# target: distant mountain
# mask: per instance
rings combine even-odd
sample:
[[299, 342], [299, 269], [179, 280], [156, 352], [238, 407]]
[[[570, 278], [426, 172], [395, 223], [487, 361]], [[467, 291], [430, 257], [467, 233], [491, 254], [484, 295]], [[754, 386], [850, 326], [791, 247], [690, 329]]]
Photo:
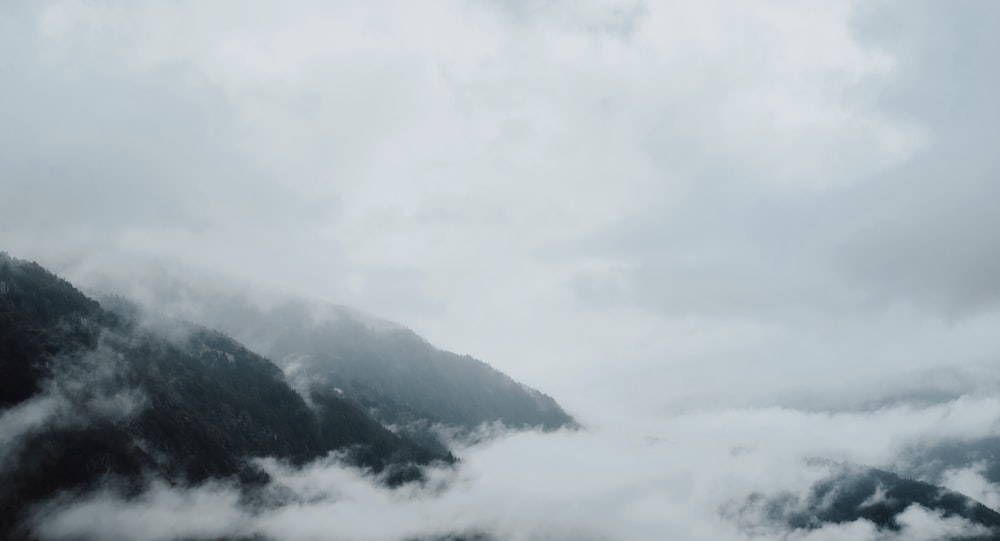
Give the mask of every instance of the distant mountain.
[[723, 515], [740, 523], [742, 518], [748, 518], [748, 523], [756, 525], [763, 519], [781, 529], [814, 530], [830, 524], [841, 524], [866, 519], [881, 531], [898, 531], [901, 527], [899, 516], [914, 505], [947, 517], [961, 518], [980, 528], [984, 533], [952, 539], [967, 541], [994, 540], [1000, 539], [1000, 513], [962, 494], [937, 486], [907, 478], [883, 470], [853, 465], [840, 465], [831, 476], [816, 483], [805, 497], [789, 494], [766, 495], [754, 494], [747, 501], [723, 509]]
[[437, 349], [410, 330], [365, 318], [347, 310], [330, 307], [319, 313], [306, 303], [289, 301], [265, 310], [245, 306], [235, 310], [239, 317], [222, 317], [215, 323], [237, 336], [252, 342], [256, 348], [282, 366], [293, 381], [313, 395], [335, 394], [346, 398], [373, 412], [384, 423], [401, 427], [416, 424], [438, 423], [469, 431], [485, 423], [501, 423], [507, 427], [552, 429], [574, 425], [574, 421], [551, 397], [524, 385], [477, 359]]
[[225, 332], [278, 364], [292, 383], [306, 397], [314, 402], [337, 398], [346, 399], [373, 414], [381, 423], [441, 448], [430, 427], [437, 425], [466, 434], [488, 422], [518, 429], [534, 427], [550, 430], [577, 424], [551, 397], [520, 383], [478, 359], [437, 349], [409, 329], [344, 307], [287, 298], [268, 298], [264, 295], [250, 295], [226, 285], [199, 287], [163, 275], [130, 287], [112, 283], [97, 284], [100, 289], [118, 291], [173, 314]]
[[980, 438], [946, 440], [928, 445], [921, 443], [903, 450], [899, 460], [907, 472], [924, 479], [928, 479], [937, 481], [942, 480], [948, 471], [967, 469], [979, 470], [985, 480], [993, 484], [1000, 484], [1000, 436], [989, 436]]
[[[435, 435], [434, 424], [469, 434], [483, 423], [552, 429], [576, 424], [552, 398], [519, 383], [482, 362], [435, 348], [409, 330], [341, 307], [284, 299], [258, 303], [240, 294], [214, 294], [171, 284], [141, 305], [113, 295], [94, 300], [39, 265], [0, 254], [0, 539], [31, 539], [23, 525], [37, 504], [107, 486], [127, 497], [141, 493], [154, 478], [182, 486], [212, 479], [229, 478], [252, 506], [258, 488], [267, 486], [268, 476], [252, 459], [268, 455], [298, 466], [334, 452], [393, 486], [421, 477], [423, 465], [457, 461]], [[749, 536], [787, 536], [789, 530], [809, 531], [864, 519], [885, 533], [902, 529], [904, 513], [916, 506], [941, 516], [964, 520], [978, 528], [961, 540], [1000, 540], [1000, 513], [962, 494], [882, 470], [844, 464], [804, 494], [756, 494], [720, 509], [721, 516], [754, 529]], [[932, 482], [953, 468], [980, 464], [991, 481], [997, 479], [997, 437], [910, 449], [901, 458], [908, 471]], [[472, 529], [433, 539], [494, 539], [489, 532]], [[775, 530], [760, 532], [762, 522]], [[165, 315], [151, 307], [164, 306]]]
[[85, 490], [101, 483], [114, 483], [135, 492], [151, 474], [180, 484], [236, 475], [246, 487], [267, 477], [248, 459], [270, 455], [298, 465], [338, 450], [356, 464], [384, 474], [391, 484], [420, 475], [416, 465], [454, 460], [449, 453], [431, 450], [387, 430], [351, 401], [330, 394], [310, 405], [288, 384], [280, 368], [223, 334], [190, 324], [143, 325], [124, 302], [111, 311], [38, 265], [0, 254], [0, 419], [0, 538], [10, 538], [29, 506], [65, 491]]

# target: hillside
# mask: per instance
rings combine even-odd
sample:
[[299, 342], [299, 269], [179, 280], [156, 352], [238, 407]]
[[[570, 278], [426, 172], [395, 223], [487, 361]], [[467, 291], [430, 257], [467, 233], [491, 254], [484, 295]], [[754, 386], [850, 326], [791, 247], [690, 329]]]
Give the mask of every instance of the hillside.
[[722, 515], [738, 523], [745, 523], [759, 529], [761, 523], [770, 524], [777, 531], [788, 529], [803, 531], [815, 530], [831, 524], [844, 524], [862, 520], [868, 521], [882, 532], [900, 532], [902, 515], [912, 508], [922, 508], [945, 518], [963, 519], [981, 530], [966, 536], [951, 538], [951, 541], [980, 541], [1000, 539], [1000, 513], [962, 494], [920, 481], [905, 478], [888, 471], [855, 465], [841, 464], [835, 466], [831, 475], [813, 485], [806, 495], [784, 494], [755, 494], [743, 502], [729, 506], [722, 510]]
[[179, 280], [171, 276], [158, 275], [153, 279], [123, 278], [112, 281], [102, 279], [93, 284], [96, 290], [116, 292], [141, 300], [147, 310], [155, 309], [223, 331], [280, 366], [295, 388], [310, 399], [331, 396], [343, 398], [372, 413], [382, 423], [432, 442], [436, 438], [429, 428], [435, 425], [465, 434], [484, 424], [498, 423], [514, 429], [535, 428], [550, 430], [577, 425], [552, 397], [520, 383], [478, 359], [438, 349], [407, 328], [340, 306], [281, 296], [254, 295], [228, 284], [207, 285], [197, 280]]
[[263, 480], [250, 459], [269, 455], [297, 465], [338, 450], [352, 463], [382, 474], [390, 484], [419, 476], [418, 464], [454, 460], [449, 454], [432, 451], [385, 429], [354, 404], [334, 396], [310, 406], [287, 382], [280, 368], [223, 334], [189, 324], [146, 327], [123, 311], [109, 311], [42, 267], [1, 254], [0, 267], [0, 403], [4, 407], [0, 426], [5, 442], [0, 454], [0, 534], [9, 532], [32, 504], [67, 490], [84, 490], [108, 482], [138, 490], [151, 475], [178, 483], [196, 483], [210, 478], [237, 477], [245, 487]]

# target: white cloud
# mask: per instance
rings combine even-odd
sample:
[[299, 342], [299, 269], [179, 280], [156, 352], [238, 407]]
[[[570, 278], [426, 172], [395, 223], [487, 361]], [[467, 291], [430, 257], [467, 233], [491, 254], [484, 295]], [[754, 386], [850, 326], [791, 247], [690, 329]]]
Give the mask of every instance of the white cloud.
[[46, 360], [52, 374], [39, 382], [39, 392], [27, 399], [0, 411], [0, 473], [17, 467], [20, 453], [31, 450], [25, 445], [48, 429], [84, 426], [97, 420], [117, 422], [133, 417], [146, 406], [145, 396], [136, 389], [120, 386], [120, 354], [102, 342], [93, 351], [61, 355]]
[[[590, 424], [609, 426], [637, 415], [661, 415], [659, 427], [704, 439], [706, 448], [620, 448], [598, 435], [563, 435], [520, 448], [517, 437], [474, 452], [476, 467], [504, 468], [491, 449], [521, 457], [519, 467], [545, 480], [545, 472], [530, 468], [533, 453], [573, 457], [570, 446], [603, 450], [565, 462], [599, 473], [611, 454], [642, 468], [616, 472], [618, 479], [583, 479], [562, 470], [563, 494], [583, 494], [577, 516], [588, 516], [587, 532], [575, 531], [556, 504], [557, 496], [520, 502], [514, 488], [484, 470], [449, 493], [486, 507], [500, 501], [490, 524], [551, 524], [560, 535], [605, 534], [598, 507], [642, 537], [645, 527], [674, 523], [687, 537], [721, 539], [737, 534], [708, 513], [735, 479], [704, 466], [693, 474], [662, 458], [701, 460], [734, 477], [748, 491], [758, 480], [740, 478], [742, 468], [782, 471], [769, 461], [808, 452], [888, 465], [897, 450], [918, 438], [973, 438], [994, 433], [1000, 260], [994, 139], [996, 7], [987, 4], [516, 2], [240, 3], [9, 2], [0, 7], [0, 244], [13, 255], [38, 259], [73, 276], [131, 274], [145, 256], [157, 265], [209, 269], [224, 277], [357, 306], [404, 323], [436, 345], [478, 357], [555, 396]], [[404, 525], [424, 526], [437, 514], [424, 497], [399, 503], [378, 491], [353, 496], [378, 508], [407, 510]], [[288, 508], [267, 520], [301, 527], [305, 537], [322, 527], [323, 503]], [[808, 538], [876, 536], [869, 525], [857, 523], [800, 534]], [[953, 472], [948, 480], [991, 498], [970, 472]], [[5, 413], [10, 431], [34, 425], [32, 410]], [[749, 455], [729, 455], [728, 445], [751, 446]], [[764, 446], [762, 434], [792, 450]], [[515, 470], [507, 481], [531, 482]], [[610, 502], [605, 495], [643, 495]]]
[[[624, 322], [578, 303], [577, 277], [593, 269], [630, 268], [632, 261], [596, 251], [565, 249], [645, 215], [711, 214], [725, 199], [714, 186], [739, 198], [772, 193], [812, 193], [868, 180], [872, 173], [905, 159], [920, 147], [919, 129], [879, 111], [869, 93], [897, 73], [893, 52], [856, 39], [853, 5], [815, 6], [775, 3], [741, 7], [719, 2], [502, 4], [485, 2], [394, 3], [381, 5], [307, 3], [295, 6], [184, 2], [144, 6], [116, 3], [46, 3], [20, 14], [23, 38], [36, 46], [14, 58], [35, 89], [19, 99], [52, 108], [20, 123], [40, 136], [20, 140], [8, 157], [23, 168], [21, 208], [56, 205], [37, 185], [66, 190], [77, 203], [43, 222], [12, 212], [4, 241], [13, 251], [59, 264], [67, 253], [146, 253], [357, 305], [405, 322], [444, 346], [474, 353], [543, 385], [568, 357], [601, 363], [617, 342], [638, 340], [631, 328], [660, 324], [654, 320]], [[705, 230], [699, 220], [678, 225], [690, 241], [659, 235], [646, 247], [688, 258]], [[664, 276], [709, 305], [721, 281], [748, 288], [726, 276], [698, 286], [709, 273], [695, 266], [693, 276]], [[731, 255], [706, 260], [716, 271], [744, 256], [728, 242], [718, 248]], [[68, 240], [45, 248], [31, 241], [40, 226]], [[38, 163], [55, 154], [64, 166], [39, 174]], [[807, 269], [791, 266], [783, 283], [801, 282]], [[826, 283], [806, 283], [801, 303]], [[582, 332], [596, 340], [583, 349], [575, 343]]]
[[945, 487], [968, 496], [995, 510], [1000, 508], [1000, 487], [985, 478], [984, 471], [988, 465], [982, 462], [978, 462], [967, 467], [948, 470], [942, 474], [941, 483]]
[[968, 523], [913, 507], [900, 515], [901, 532], [880, 531], [865, 521], [796, 532], [763, 514], [743, 513], [738, 519], [722, 511], [755, 495], [807, 495], [813, 484], [839, 472], [840, 464], [811, 458], [828, 458], [891, 468], [901, 447], [918, 442], [949, 441], [995, 433], [997, 400], [962, 400], [925, 408], [901, 407], [866, 413], [817, 414], [790, 410], [747, 410], [707, 411], [661, 419], [619, 419], [586, 431], [498, 433], [496, 438], [458, 450], [462, 460], [456, 469], [431, 469], [423, 486], [408, 485], [392, 490], [377, 486], [374, 479], [341, 464], [335, 455], [298, 469], [268, 459], [258, 462], [274, 481], [258, 500], [274, 504], [254, 511], [240, 505], [233, 489], [216, 483], [189, 489], [156, 484], [138, 499], [125, 500], [111, 492], [100, 492], [75, 502], [57, 502], [38, 516], [39, 533], [47, 540], [82, 535], [111, 538], [189, 536], [197, 538], [258, 532], [276, 538], [295, 540], [327, 538], [389, 540], [467, 532], [487, 532], [505, 540], [560, 539], [661, 539], [665, 530], [683, 539], [747, 539], [760, 533], [790, 539], [833, 539], [853, 532], [859, 539], [938, 538], [947, 533], [974, 530]]
[[166, 541], [190, 536], [200, 538], [243, 533], [239, 524], [247, 519], [237, 506], [238, 494], [225, 486], [210, 484], [189, 490], [174, 489], [164, 483], [156, 482], [135, 500], [125, 501], [112, 492], [99, 492], [56, 512], [56, 508], [63, 502], [57, 500], [41, 511], [44, 518], [37, 532], [45, 539], [76, 539], [81, 535], [113, 541], [123, 541], [140, 538], [152, 541]]

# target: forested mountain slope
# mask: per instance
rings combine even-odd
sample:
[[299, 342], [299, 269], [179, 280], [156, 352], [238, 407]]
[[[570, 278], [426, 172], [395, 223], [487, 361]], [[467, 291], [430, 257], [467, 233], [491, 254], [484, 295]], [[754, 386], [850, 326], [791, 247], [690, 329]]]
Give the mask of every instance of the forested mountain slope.
[[0, 404], [3, 408], [0, 424], [4, 442], [0, 454], [0, 537], [9, 533], [30, 505], [67, 490], [83, 490], [107, 482], [139, 488], [149, 476], [159, 476], [180, 484], [236, 475], [246, 484], [262, 475], [249, 459], [268, 455], [298, 464], [340, 450], [354, 463], [385, 474], [391, 484], [419, 475], [415, 465], [437, 460], [454, 461], [449, 454], [432, 451], [385, 429], [356, 405], [336, 396], [311, 405], [289, 386], [280, 368], [221, 333], [185, 323], [156, 328], [144, 326], [123, 310], [110, 311], [38, 265], [0, 255]]
[[94, 288], [119, 293], [141, 300], [146, 307], [159, 307], [167, 312], [225, 332], [282, 367], [293, 384], [307, 397], [336, 395], [349, 400], [372, 413], [383, 423], [401, 428], [439, 424], [468, 432], [485, 423], [501, 423], [508, 427], [554, 429], [577, 424], [551, 397], [520, 383], [478, 359], [438, 349], [407, 328], [366, 315], [346, 307], [292, 298], [250, 294], [226, 284], [205, 285], [161, 275], [154, 279], [132, 280], [131, 284], [98, 281]]

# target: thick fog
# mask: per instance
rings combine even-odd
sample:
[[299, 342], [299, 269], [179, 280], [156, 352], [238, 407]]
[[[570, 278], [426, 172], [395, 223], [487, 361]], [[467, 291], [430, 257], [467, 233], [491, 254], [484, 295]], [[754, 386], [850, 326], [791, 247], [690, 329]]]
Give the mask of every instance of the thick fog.
[[[848, 467], [818, 455], [894, 467], [899, 451], [913, 442], [952, 438], [972, 438], [992, 432], [1000, 409], [998, 399], [963, 400], [925, 409], [895, 408], [869, 414], [807, 414], [790, 410], [730, 411], [682, 415], [656, 424], [623, 419], [585, 431], [498, 433], [487, 443], [459, 450], [464, 462], [456, 469], [431, 470], [425, 486], [408, 485], [395, 490], [376, 488], [373, 480], [330, 459], [296, 470], [268, 460], [261, 463], [274, 479], [259, 511], [241, 502], [238, 490], [221, 482], [185, 489], [156, 484], [138, 499], [127, 499], [111, 490], [41, 509], [36, 517], [40, 533], [48, 539], [72, 539], [82, 533], [101, 539], [163, 539], [263, 534], [279, 539], [436, 539], [447, 534], [487, 532], [497, 539], [526, 540], [557, 539], [657, 540], [665, 537], [695, 540], [750, 539], [940, 539], [950, 534], [977, 532], [976, 527], [956, 517], [946, 519], [915, 505], [902, 516], [900, 532], [879, 532], [866, 521], [795, 531], [746, 502], [752, 495], [804, 497], [812, 484]], [[948, 472], [963, 489], [984, 485], [983, 478], [970, 468]], [[992, 487], [986, 493], [970, 493], [988, 502], [997, 502], [998, 492]], [[906, 427], [898, 431], [886, 431], [887, 426]]]
[[[283, 539], [360, 538], [393, 539], [482, 531], [506, 539], [737, 539], [756, 536], [796, 539], [893, 539], [863, 522], [790, 533], [745, 503], [750, 495], [804, 494], [813, 483], [850, 463], [879, 467], [958, 490], [996, 509], [1000, 491], [976, 461], [919, 469], [913, 458], [942, 444], [1000, 437], [1000, 167], [998, 163], [1000, 4], [983, 1], [721, 2], [508, 1], [348, 2], [181, 1], [165, 3], [12, 0], [0, 5], [0, 250], [39, 262], [83, 287], [112, 290], [164, 308], [163, 283], [236, 288], [261, 304], [286, 294], [345, 305], [410, 328], [438, 347], [474, 356], [554, 397], [587, 428], [579, 432], [504, 434], [461, 450], [459, 468], [432, 472], [428, 486], [387, 490], [333, 458], [298, 471], [262, 458], [283, 505], [255, 513], [226, 482], [187, 488], [157, 484], [140, 499], [127, 499], [112, 488], [39, 511], [40, 534], [66, 540], [81, 531], [103, 539], [267, 534]], [[0, 435], [11, 441], [56, 417], [62, 404], [57, 384], [44, 397], [0, 414]], [[973, 526], [913, 508], [904, 517], [900, 539], [935, 539]], [[170, 313], [191, 318], [198, 309], [173, 299]], [[141, 408], [141, 396], [117, 399]]]

